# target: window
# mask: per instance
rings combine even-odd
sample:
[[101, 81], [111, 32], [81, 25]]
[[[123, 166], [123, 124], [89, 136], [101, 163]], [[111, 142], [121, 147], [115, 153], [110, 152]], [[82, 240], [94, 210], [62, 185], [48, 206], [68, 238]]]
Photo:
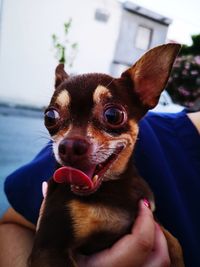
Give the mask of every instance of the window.
[[97, 8], [95, 11], [95, 20], [102, 22], [105, 22], [105, 24], [108, 20], [110, 15], [107, 9], [103, 9]]
[[151, 29], [143, 26], [138, 26], [137, 32], [136, 35], [135, 47], [143, 50], [147, 50], [149, 48], [151, 39], [152, 31]]

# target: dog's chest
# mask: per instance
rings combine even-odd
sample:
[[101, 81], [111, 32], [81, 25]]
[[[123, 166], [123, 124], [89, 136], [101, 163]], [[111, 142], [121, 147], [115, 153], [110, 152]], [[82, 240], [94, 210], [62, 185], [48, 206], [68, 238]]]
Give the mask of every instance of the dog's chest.
[[103, 205], [99, 204], [92, 204], [84, 203], [78, 200], [71, 200], [67, 205], [69, 209], [73, 225], [74, 235], [76, 240], [81, 242], [81, 240], [87, 239], [90, 235], [104, 232], [109, 232], [115, 234], [121, 234], [125, 232], [130, 227], [131, 221], [131, 217], [132, 217], [128, 211], [123, 210], [119, 208], [111, 207], [107, 207]]

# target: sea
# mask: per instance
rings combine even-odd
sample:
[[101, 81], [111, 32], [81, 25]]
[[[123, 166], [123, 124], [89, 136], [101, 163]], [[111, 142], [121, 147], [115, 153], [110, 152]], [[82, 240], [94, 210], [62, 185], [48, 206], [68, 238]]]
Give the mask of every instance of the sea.
[[4, 193], [3, 187], [4, 181], [7, 176], [18, 168], [31, 161], [49, 140], [49, 135], [43, 124], [43, 113], [42, 109], [36, 108], [32, 108], [20, 106], [12, 105], [0, 104], [0, 216], [5, 211], [8, 206], [8, 203]]

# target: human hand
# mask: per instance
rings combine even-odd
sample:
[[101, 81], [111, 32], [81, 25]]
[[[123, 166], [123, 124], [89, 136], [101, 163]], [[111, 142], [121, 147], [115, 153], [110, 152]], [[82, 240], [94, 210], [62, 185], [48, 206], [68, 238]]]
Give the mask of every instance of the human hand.
[[[95, 254], [88, 256], [81, 255], [77, 255], [76, 261], [77, 261], [79, 267], [146, 267], [166, 267], [170, 266], [170, 261], [167, 244], [166, 240], [162, 231], [159, 226], [154, 220], [153, 215], [151, 211], [142, 199], [139, 204], [139, 213], [137, 218], [132, 229], [131, 233], [124, 236], [111, 247]], [[42, 188], [44, 199], [40, 210], [40, 214], [37, 226], [37, 229], [39, 226], [40, 218], [43, 210], [45, 198], [47, 190], [47, 184], [48, 183], [44, 182]]]
[[77, 259], [78, 263], [78, 266], [83, 267], [146, 267], [155, 267], [170, 266], [170, 261], [168, 252], [167, 243], [163, 233], [160, 228], [158, 224], [154, 221], [152, 213], [149, 208], [145, 205], [143, 201], [140, 201], [140, 207], [139, 214], [136, 220], [133, 228], [131, 233], [125, 236], [115, 243], [112, 247], [95, 254], [88, 256], [79, 255]]

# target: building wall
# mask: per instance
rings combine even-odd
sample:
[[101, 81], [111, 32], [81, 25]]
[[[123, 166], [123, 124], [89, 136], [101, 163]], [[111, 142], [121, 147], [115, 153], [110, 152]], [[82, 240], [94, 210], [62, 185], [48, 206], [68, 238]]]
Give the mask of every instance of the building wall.
[[[125, 67], [133, 63], [145, 52], [134, 47], [136, 29], [139, 24], [153, 28], [154, 30], [150, 47], [152, 47], [165, 42], [167, 31], [167, 27], [145, 18], [122, 9], [121, 4], [116, 0], [49, 0], [0, 0], [0, 4], [3, 3], [0, 15], [1, 26], [0, 45], [0, 100], [12, 100], [15, 102], [38, 105], [47, 105], [52, 94], [54, 85], [54, 71], [57, 64], [54, 54], [51, 35], [54, 33], [59, 36], [62, 36], [63, 30], [63, 24], [70, 18], [72, 18], [72, 25], [69, 36], [70, 42], [78, 42], [78, 53], [72, 69], [66, 69], [67, 72], [76, 73], [99, 72], [110, 73], [116, 77], [118, 77]], [[95, 10], [98, 8], [103, 8], [107, 10], [110, 15], [107, 22], [102, 22], [95, 20]], [[118, 61], [122, 64], [112, 64], [113, 61]]]
[[[117, 40], [120, 22], [121, 8], [120, 4], [114, 0], [86, 0], [82, 1], [78, 0], [41, 0], [19, 0], [15, 1], [11, 0], [1, 0], [3, 2], [0, 51], [0, 99], [13, 99], [14, 101], [39, 105], [43, 105], [47, 104], [52, 93], [53, 89], [54, 68], [57, 64], [52, 47], [51, 35], [54, 33], [61, 36], [63, 29], [63, 23], [70, 18], [73, 20], [71, 29], [70, 38], [71, 42], [77, 42], [79, 46], [77, 55], [72, 72], [76, 73], [97, 72], [109, 72], [114, 53], [116, 40]], [[94, 20], [95, 8], [106, 8], [110, 13], [109, 20], [105, 23]]]
[[116, 62], [119, 64], [113, 64], [111, 70], [112, 74], [116, 76], [120, 73], [123, 67], [129, 66], [134, 62], [140, 58], [146, 51], [135, 47], [135, 43], [138, 25], [152, 29], [152, 33], [151, 40], [149, 45], [149, 49], [158, 45], [165, 43], [168, 29], [168, 27], [157, 22], [144, 17], [126, 10], [123, 10], [121, 20], [120, 30], [116, 46], [116, 49], [114, 57], [114, 62]]

